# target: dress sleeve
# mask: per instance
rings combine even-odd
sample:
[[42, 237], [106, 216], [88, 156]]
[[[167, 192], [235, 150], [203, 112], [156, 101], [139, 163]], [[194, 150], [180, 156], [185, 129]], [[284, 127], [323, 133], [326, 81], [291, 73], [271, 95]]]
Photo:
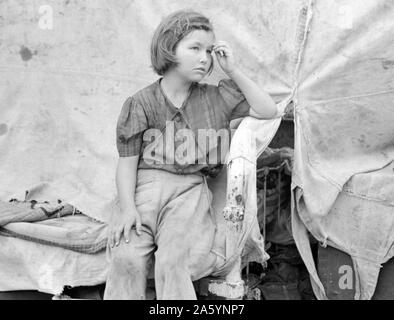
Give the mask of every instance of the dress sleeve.
[[124, 102], [120, 115], [118, 119], [116, 133], [116, 141], [118, 152], [120, 157], [127, 157], [139, 155], [141, 151], [142, 143], [143, 139], [143, 135], [148, 126], [147, 123], [147, 118], [143, 108], [140, 104], [131, 97]]
[[219, 92], [226, 104], [228, 108], [231, 113], [231, 120], [247, 116], [249, 116], [250, 106], [242, 92], [234, 81], [230, 79], [224, 79], [219, 82], [218, 86]]

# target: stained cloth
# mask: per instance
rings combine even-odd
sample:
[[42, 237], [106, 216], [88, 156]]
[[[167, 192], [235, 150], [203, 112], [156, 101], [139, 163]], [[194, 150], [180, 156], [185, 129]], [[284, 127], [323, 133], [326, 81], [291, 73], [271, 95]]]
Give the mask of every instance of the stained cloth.
[[[350, 255], [355, 265], [355, 299], [370, 299], [374, 293], [381, 264], [393, 256], [393, 208], [391, 204], [392, 174], [387, 174], [387, 167], [394, 159], [394, 110], [392, 103], [394, 96], [394, 69], [391, 64], [394, 50], [394, 43], [391, 38], [394, 31], [394, 5], [392, 1], [362, 1], [341, 0], [333, 7], [326, 1], [309, 1], [303, 14], [305, 18], [300, 21], [300, 41], [302, 50], [300, 51], [301, 63], [296, 77], [294, 101], [295, 133], [295, 158], [292, 179], [293, 201], [293, 236], [311, 275], [315, 294], [320, 300], [327, 297], [314, 265], [307, 234], [308, 230], [322, 245], [331, 245]], [[330, 14], [335, 10], [343, 12], [334, 24]], [[389, 200], [385, 203], [375, 200], [383, 197]]]

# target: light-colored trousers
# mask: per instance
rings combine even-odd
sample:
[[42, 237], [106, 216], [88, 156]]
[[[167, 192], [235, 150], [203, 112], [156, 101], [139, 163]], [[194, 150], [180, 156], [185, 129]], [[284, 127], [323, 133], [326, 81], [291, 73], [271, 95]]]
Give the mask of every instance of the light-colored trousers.
[[157, 299], [196, 299], [196, 295], [192, 281], [202, 278], [210, 274], [214, 267], [216, 260], [216, 255], [211, 253], [215, 234], [215, 223], [210, 211], [211, 195], [203, 176], [197, 175], [178, 175], [161, 170], [151, 169], [139, 169], [135, 197], [136, 205], [142, 221], [142, 235], [138, 236], [133, 228], [131, 232], [130, 242], [121, 241], [118, 247], [109, 248], [110, 265], [103, 299], [145, 299], [147, 279], [150, 268], [154, 265], [154, 272], [156, 295]]

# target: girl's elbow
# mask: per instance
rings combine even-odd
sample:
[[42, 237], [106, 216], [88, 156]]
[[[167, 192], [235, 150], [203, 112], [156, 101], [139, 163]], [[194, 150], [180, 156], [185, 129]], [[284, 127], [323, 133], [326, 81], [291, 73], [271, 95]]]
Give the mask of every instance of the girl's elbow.
[[259, 119], [273, 119], [277, 117], [278, 117], [278, 110], [276, 106], [277, 105], [275, 105], [258, 112], [257, 112], [251, 109], [250, 114], [250, 116]]
[[276, 104], [275, 103], [271, 103], [267, 109], [266, 107], [266, 112], [265, 119], [273, 119], [279, 117], [279, 111]]
[[270, 119], [276, 118], [280, 116], [279, 114], [279, 110], [275, 104], [272, 110]]

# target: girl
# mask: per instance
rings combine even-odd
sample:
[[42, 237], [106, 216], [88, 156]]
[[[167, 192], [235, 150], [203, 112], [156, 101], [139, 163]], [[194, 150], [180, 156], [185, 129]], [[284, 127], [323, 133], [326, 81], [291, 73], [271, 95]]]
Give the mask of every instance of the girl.
[[[276, 105], [269, 95], [264, 92], [237, 67], [231, 47], [225, 41], [216, 41], [212, 26], [209, 20], [201, 14], [190, 11], [178, 11], [165, 18], [155, 31], [151, 46], [151, 58], [154, 71], [161, 76], [157, 81], [128, 98], [124, 104], [117, 125], [117, 145], [119, 156], [116, 179], [121, 212], [113, 216], [110, 224], [109, 243], [111, 258], [104, 299], [145, 299], [147, 277], [154, 258], [156, 299], [197, 299], [192, 282], [209, 275], [216, 262], [215, 255], [211, 251], [215, 233], [215, 223], [210, 211], [211, 200], [205, 177], [216, 174], [223, 161], [211, 161], [210, 154], [222, 149], [219, 142], [209, 147], [194, 138], [206, 129], [216, 132], [222, 129], [228, 130], [230, 121], [248, 115], [259, 118], [274, 118], [277, 113]], [[213, 55], [229, 79], [221, 80], [217, 86], [199, 83], [213, 68]]]

